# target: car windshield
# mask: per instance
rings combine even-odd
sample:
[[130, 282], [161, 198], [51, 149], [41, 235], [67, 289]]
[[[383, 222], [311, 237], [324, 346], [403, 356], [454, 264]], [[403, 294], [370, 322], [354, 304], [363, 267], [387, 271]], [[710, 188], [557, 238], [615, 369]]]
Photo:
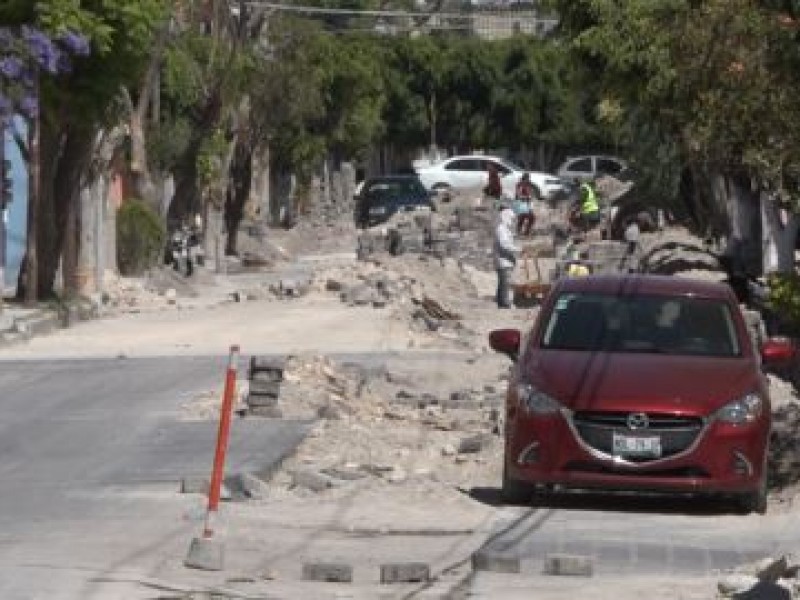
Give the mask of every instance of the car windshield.
[[383, 180], [372, 182], [367, 186], [365, 193], [371, 196], [391, 198], [400, 200], [412, 196], [416, 198], [427, 195], [425, 189], [417, 179], [409, 178], [407, 179]]
[[540, 347], [546, 349], [563, 350], [627, 352], [729, 357], [739, 356], [741, 352], [734, 321], [728, 304], [723, 300], [705, 299], [687, 296], [623, 295], [588, 293], [562, 293], [556, 300], [544, 328]]
[[502, 164], [508, 168], [509, 170], [519, 172], [524, 172], [525, 170], [524, 168], [511, 161], [503, 159]]

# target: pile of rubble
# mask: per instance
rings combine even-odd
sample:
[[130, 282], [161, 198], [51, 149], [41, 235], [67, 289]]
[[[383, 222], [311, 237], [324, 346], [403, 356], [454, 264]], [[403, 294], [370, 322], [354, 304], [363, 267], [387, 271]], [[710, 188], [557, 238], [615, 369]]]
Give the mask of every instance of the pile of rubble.
[[502, 387], [499, 382], [488, 386], [453, 390], [426, 384], [427, 374], [392, 372], [381, 366], [371, 369], [350, 364], [341, 364], [319, 355], [289, 358], [281, 400], [285, 413], [300, 417], [315, 414], [320, 420], [294, 456], [285, 463], [283, 471], [274, 481], [277, 485], [302, 494], [353, 485], [390, 484], [420, 485], [424, 487], [494, 481], [501, 449], [499, 440]]

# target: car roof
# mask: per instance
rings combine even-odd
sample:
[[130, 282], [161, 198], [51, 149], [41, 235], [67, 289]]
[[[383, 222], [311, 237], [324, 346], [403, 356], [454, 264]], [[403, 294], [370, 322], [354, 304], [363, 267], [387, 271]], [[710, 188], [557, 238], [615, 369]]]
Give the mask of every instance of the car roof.
[[414, 180], [419, 181], [418, 175], [414, 174], [395, 174], [391, 175], [384, 175], [371, 177], [367, 179], [365, 183], [388, 182], [399, 181], [403, 181]]
[[559, 292], [588, 292], [625, 295], [631, 294], [693, 296], [713, 299], [728, 300], [732, 298], [732, 292], [729, 286], [721, 282], [709, 281], [669, 275], [641, 274], [600, 274], [581, 277], [573, 277], [560, 279], [557, 283], [556, 288]]

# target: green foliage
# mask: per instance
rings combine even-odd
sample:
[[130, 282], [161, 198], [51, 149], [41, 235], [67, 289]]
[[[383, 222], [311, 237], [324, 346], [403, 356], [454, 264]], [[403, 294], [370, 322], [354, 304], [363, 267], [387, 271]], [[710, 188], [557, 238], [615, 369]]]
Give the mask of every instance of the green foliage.
[[135, 199], [129, 199], [124, 202], [117, 215], [117, 261], [121, 275], [140, 275], [147, 269], [157, 264], [163, 254], [166, 232], [159, 216], [142, 201]]
[[631, 0], [622, 4], [614, 0], [562, 0], [556, 4], [565, 17], [563, 24], [572, 39], [571, 46], [601, 83], [601, 94], [617, 100], [624, 111], [648, 116], [628, 119], [627, 133], [633, 143], [651, 134], [635, 128], [649, 120], [656, 123], [659, 130], [671, 137], [683, 160], [725, 172], [745, 172], [771, 188], [787, 191], [797, 189], [795, 173], [800, 172], [800, 142], [794, 133], [800, 125], [800, 48], [796, 36], [798, 21], [790, 15], [778, 12], [784, 8], [747, 0], [709, 0], [701, 3], [688, 0]]
[[153, 33], [166, 17], [171, 6], [171, 0], [90, 0], [79, 3], [72, 0], [42, 0], [37, 6], [39, 24], [48, 31], [55, 33], [68, 29], [80, 32], [90, 40], [92, 48], [90, 55], [76, 62], [74, 71], [66, 80], [60, 79], [57, 86], [47, 81], [43, 87], [45, 120], [61, 124], [74, 119], [93, 124], [115, 122], [116, 116], [108, 110], [119, 106], [114, 101], [122, 85], [137, 84], [152, 47]]
[[796, 273], [786, 274], [773, 273], [768, 278], [769, 295], [768, 302], [769, 307], [787, 323], [790, 329], [800, 332], [800, 277]]

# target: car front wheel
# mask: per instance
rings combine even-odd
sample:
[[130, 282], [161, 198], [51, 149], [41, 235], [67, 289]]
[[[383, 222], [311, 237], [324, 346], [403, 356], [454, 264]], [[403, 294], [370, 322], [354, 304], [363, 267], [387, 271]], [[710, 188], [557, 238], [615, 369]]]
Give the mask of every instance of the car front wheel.
[[533, 485], [513, 478], [509, 476], [507, 468], [504, 463], [502, 479], [502, 497], [505, 503], [510, 504], [527, 504], [532, 500], [535, 489]]
[[767, 511], [768, 497], [768, 490], [766, 469], [763, 469], [763, 473], [762, 478], [756, 490], [739, 495], [737, 499], [737, 503], [740, 510], [743, 514], [755, 513], [764, 515]]

